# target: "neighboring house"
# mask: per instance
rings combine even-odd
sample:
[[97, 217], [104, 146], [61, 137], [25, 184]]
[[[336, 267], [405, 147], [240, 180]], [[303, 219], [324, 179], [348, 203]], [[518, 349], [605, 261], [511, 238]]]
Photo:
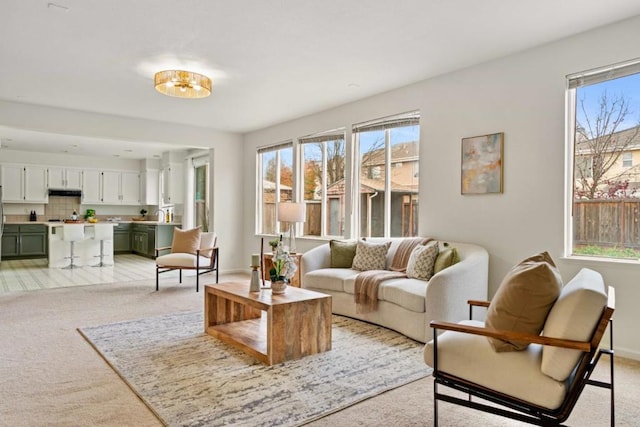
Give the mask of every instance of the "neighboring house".
[[[611, 182], [628, 183], [624, 196], [631, 197], [640, 197], [640, 126], [636, 126], [625, 130], [613, 133], [615, 140], [622, 141], [631, 140], [622, 151], [619, 157], [615, 162], [605, 173], [601, 180], [602, 184], [598, 188], [598, 197], [609, 197], [608, 192], [610, 185], [606, 182]], [[581, 160], [576, 160], [586, 166], [585, 170], [590, 172], [594, 161], [593, 156], [589, 148], [589, 141], [578, 141], [576, 145], [576, 159], [583, 159]], [[576, 188], [579, 192], [583, 187], [578, 175], [576, 172]], [[590, 173], [586, 178], [591, 178]], [[624, 195], [619, 192], [618, 196]], [[580, 195], [577, 191], [576, 196]]]
[[[419, 145], [417, 141], [396, 144], [392, 145], [390, 167], [386, 168], [385, 153], [384, 148], [377, 149], [364, 154], [361, 161], [360, 190], [360, 212], [361, 236], [384, 236], [384, 200], [387, 195], [386, 182], [386, 170], [390, 170], [391, 224], [391, 236], [412, 236], [417, 234], [418, 180], [418, 155]], [[330, 224], [333, 217], [331, 213], [338, 209], [344, 213], [344, 184], [344, 178], [327, 188], [327, 198], [329, 202], [329, 229], [334, 229], [335, 224]]]

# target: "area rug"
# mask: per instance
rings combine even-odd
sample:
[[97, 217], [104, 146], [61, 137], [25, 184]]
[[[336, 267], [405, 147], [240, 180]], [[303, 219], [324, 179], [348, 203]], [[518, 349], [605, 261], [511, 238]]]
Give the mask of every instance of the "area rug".
[[304, 424], [386, 391], [425, 377], [432, 371], [423, 363], [422, 353], [423, 345], [387, 329], [341, 316], [333, 316], [332, 350], [274, 366], [266, 366], [248, 355], [204, 333], [202, 313], [189, 312], [79, 329], [79, 331], [164, 424], [170, 426], [295, 426]]

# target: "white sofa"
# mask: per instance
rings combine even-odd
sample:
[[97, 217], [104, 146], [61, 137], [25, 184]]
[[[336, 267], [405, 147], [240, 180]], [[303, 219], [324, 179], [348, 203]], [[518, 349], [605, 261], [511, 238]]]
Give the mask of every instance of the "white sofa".
[[[332, 313], [338, 314], [374, 323], [397, 331], [420, 342], [429, 342], [432, 337], [432, 331], [428, 324], [432, 320], [444, 320], [454, 322], [469, 318], [467, 299], [488, 300], [488, 252], [483, 248], [474, 244], [449, 242], [451, 246], [457, 248], [461, 261], [437, 273], [428, 281], [406, 278], [387, 280], [380, 285], [378, 296], [378, 307], [376, 311], [362, 314], [357, 314], [354, 298], [355, 277], [360, 271], [347, 268], [330, 268], [331, 260], [329, 242], [317, 247], [303, 254], [301, 264], [302, 287], [324, 293], [332, 296]], [[368, 238], [370, 242], [392, 241], [387, 256], [387, 269], [402, 238]]]

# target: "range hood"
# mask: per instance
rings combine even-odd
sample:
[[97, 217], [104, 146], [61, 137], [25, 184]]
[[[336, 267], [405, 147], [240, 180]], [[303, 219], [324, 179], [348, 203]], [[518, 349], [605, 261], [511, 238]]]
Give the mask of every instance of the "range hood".
[[81, 194], [81, 190], [72, 190], [54, 189], [50, 189], [49, 192], [49, 196], [56, 196], [77, 197], [81, 197], [82, 193]]

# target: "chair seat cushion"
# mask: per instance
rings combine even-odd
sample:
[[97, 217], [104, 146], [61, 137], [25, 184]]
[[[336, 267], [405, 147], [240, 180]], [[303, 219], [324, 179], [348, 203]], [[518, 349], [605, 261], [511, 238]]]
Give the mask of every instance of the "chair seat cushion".
[[[185, 268], [190, 268], [195, 269], [197, 257], [194, 255], [186, 253], [173, 253], [156, 257], [156, 265], [160, 267]], [[199, 265], [201, 269], [207, 268], [210, 264], [210, 258], [200, 256]]]
[[[447, 331], [438, 337], [438, 370], [474, 383], [548, 409], [555, 409], [560, 406], [566, 394], [565, 383], [554, 379], [542, 373], [541, 368], [542, 349], [540, 345], [530, 344], [525, 350], [516, 352], [495, 352], [487, 339], [483, 336]], [[425, 346], [424, 355], [425, 361], [429, 366], [433, 366], [433, 340]], [[484, 327], [484, 323], [477, 321], [463, 321], [459, 324]]]

